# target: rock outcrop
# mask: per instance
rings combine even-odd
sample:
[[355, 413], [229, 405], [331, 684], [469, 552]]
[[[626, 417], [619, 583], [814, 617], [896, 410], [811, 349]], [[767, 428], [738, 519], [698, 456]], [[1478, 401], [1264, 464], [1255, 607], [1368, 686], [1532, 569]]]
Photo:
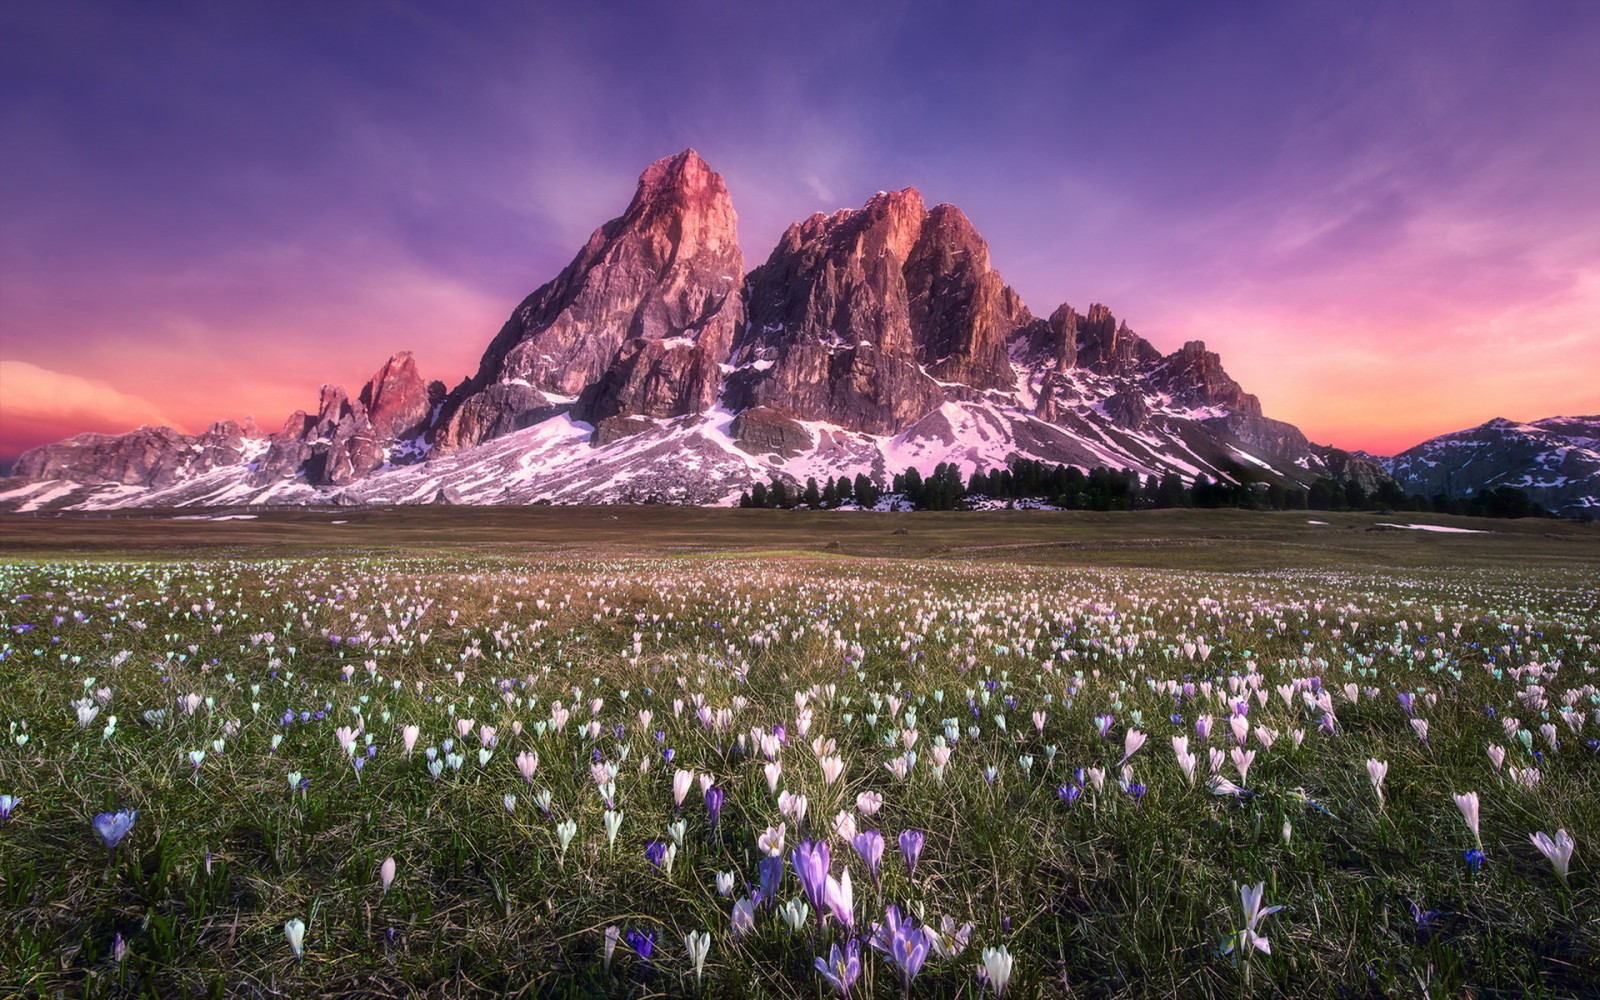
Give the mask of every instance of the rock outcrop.
[[731, 410], [761, 408], [798, 420], [817, 421], [868, 434], [896, 434], [946, 401], [972, 398], [977, 391], [1015, 388], [1015, 375], [1006, 353], [1009, 337], [1033, 318], [990, 266], [987, 246], [963, 214], [948, 204], [927, 210], [919, 191], [908, 189], [877, 194], [860, 209], [815, 216], [790, 227], [765, 264], [753, 271], [747, 283], [748, 326], [736, 345], [725, 401]]
[[320, 392], [318, 410], [314, 416], [297, 410], [269, 440], [266, 450], [251, 470], [251, 482], [258, 486], [301, 477], [312, 486], [337, 487], [356, 481], [387, 464], [404, 464], [423, 455], [420, 439], [443, 398], [443, 384], [424, 382], [410, 352], [400, 352], [389, 359], [365, 384], [355, 400], [351, 400], [342, 386], [324, 385]]
[[1106, 305], [1095, 303], [1078, 323], [1076, 365], [1096, 373], [1111, 376], [1131, 375], [1162, 358], [1159, 351], [1132, 331], [1125, 322], [1119, 322]]
[[594, 423], [613, 416], [669, 417], [704, 411], [715, 403], [721, 374], [743, 316], [740, 288], [744, 269], [732, 203], [723, 181], [692, 149], [653, 164], [640, 179], [634, 198], [624, 214], [600, 227], [563, 273], [524, 300], [485, 351], [476, 374], [453, 391], [432, 441], [439, 454], [457, 451], [546, 418], [550, 407], [578, 401], [577, 415]]
[[25, 452], [14, 465], [13, 476], [39, 480], [61, 479], [90, 484], [109, 484], [161, 488], [207, 474], [213, 470], [239, 465], [252, 451], [251, 445], [257, 440], [253, 426], [246, 428], [232, 420], [213, 423], [203, 434], [187, 435], [168, 427], [143, 427], [122, 435], [88, 433]]

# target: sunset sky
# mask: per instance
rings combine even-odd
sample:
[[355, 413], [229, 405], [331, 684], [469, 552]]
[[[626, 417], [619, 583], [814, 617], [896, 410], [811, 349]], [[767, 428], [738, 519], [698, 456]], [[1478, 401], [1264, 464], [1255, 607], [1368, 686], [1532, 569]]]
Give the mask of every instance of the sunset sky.
[[466, 374], [517, 300], [558, 273], [596, 226], [622, 212], [645, 165], [692, 145], [727, 179], [748, 267], [763, 261], [788, 223], [906, 185], [962, 208], [989, 242], [993, 263], [1036, 313], [1102, 301], [1164, 352], [1203, 338], [1271, 416], [1298, 424], [1314, 441], [1384, 453], [1498, 416], [1520, 419], [1600, 412], [1600, 5], [1592, 2], [993, 3], [489, 2], [51, 2], [0, 5], [0, 466], [28, 447], [85, 430], [120, 431], [155, 422], [190, 430], [248, 413], [272, 429], [329, 381], [355, 388], [395, 350], [414, 350], [425, 375], [453, 384]]

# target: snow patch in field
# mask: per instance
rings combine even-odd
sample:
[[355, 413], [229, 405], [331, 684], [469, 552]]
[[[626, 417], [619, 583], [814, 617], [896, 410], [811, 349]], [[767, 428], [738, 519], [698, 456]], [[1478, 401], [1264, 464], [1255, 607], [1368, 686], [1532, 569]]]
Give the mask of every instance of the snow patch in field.
[[1416, 524], [1378, 523], [1376, 527], [1381, 527], [1427, 531], [1441, 533], [1491, 533], [1482, 529], [1469, 529], [1457, 527], [1434, 525]]

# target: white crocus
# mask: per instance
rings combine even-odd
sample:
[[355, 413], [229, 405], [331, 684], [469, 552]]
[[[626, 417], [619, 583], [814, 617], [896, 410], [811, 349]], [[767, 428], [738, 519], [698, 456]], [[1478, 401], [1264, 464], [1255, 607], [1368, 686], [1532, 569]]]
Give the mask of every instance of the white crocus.
[[1558, 829], [1553, 839], [1543, 831], [1530, 835], [1530, 839], [1551, 863], [1564, 882], [1568, 876], [1571, 857], [1575, 849], [1575, 839], [1563, 829]]
[[1013, 959], [1004, 945], [993, 948], [984, 948], [981, 953], [983, 970], [989, 983], [994, 989], [996, 996], [1003, 994], [1012, 972]]

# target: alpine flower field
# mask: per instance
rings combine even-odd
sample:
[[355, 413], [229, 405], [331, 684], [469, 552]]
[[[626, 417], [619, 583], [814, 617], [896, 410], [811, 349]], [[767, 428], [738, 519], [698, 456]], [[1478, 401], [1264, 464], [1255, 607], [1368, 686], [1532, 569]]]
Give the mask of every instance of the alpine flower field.
[[8, 563], [0, 570], [0, 900], [0, 995], [112, 996], [1455, 997], [1600, 996], [1600, 602], [1593, 573], [1559, 569], [1199, 571], [1066, 568], [808, 555], [544, 558], [473, 554]]

